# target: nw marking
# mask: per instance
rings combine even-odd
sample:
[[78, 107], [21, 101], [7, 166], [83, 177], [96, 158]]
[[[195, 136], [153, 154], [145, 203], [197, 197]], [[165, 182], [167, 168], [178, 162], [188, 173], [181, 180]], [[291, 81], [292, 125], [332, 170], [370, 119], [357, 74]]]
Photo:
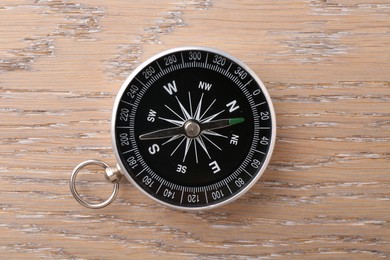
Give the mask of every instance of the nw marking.
[[211, 83], [207, 83], [207, 82], [200, 81], [198, 87], [199, 88], [203, 90], [209, 91], [211, 89], [212, 85]]
[[238, 144], [239, 135], [233, 134], [232, 134], [230, 142], [230, 144], [235, 145], [237, 146]]

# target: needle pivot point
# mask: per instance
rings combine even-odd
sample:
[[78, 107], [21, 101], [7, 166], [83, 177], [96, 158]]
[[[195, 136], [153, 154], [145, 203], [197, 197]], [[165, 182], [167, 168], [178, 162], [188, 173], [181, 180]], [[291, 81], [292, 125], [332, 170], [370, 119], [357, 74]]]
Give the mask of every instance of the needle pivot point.
[[185, 122], [184, 127], [185, 135], [190, 138], [194, 138], [198, 137], [201, 132], [201, 129], [199, 123], [194, 120], [187, 120], [189, 121]]

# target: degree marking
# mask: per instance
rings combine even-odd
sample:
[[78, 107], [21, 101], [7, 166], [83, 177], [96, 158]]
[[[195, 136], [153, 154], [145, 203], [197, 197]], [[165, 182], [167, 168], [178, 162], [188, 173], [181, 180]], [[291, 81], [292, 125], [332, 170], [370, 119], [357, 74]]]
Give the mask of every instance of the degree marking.
[[156, 64], [157, 64], [160, 70], [161, 72], [162, 70], [162, 69], [157, 60], [156, 59]]
[[133, 149], [132, 149], [122, 153], [122, 155], [132, 152], [136, 149], [135, 148]]
[[249, 172], [244, 169], [242, 170], [249, 175], [251, 177], [253, 177]]
[[129, 126], [118, 126], [115, 128], [120, 129], [132, 129], [135, 127]]
[[252, 82], [253, 79], [251, 79], [251, 80], [247, 82], [243, 87], [242, 85], [243, 89], [245, 87]]
[[226, 182], [226, 186], [229, 190], [232, 195], [233, 193], [228, 184]]
[[184, 189], [182, 189], [181, 200], [180, 199], [180, 204], [182, 204], [184, 192]]
[[267, 102], [262, 102], [260, 103], [255, 105], [255, 107], [265, 104]]
[[254, 149], [255, 152], [265, 155], [265, 153], [261, 151]]
[[127, 102], [123, 100], [120, 101], [126, 104], [134, 107], [135, 105], [131, 103]]
[[137, 177], [144, 171], [147, 169], [145, 168], [141, 170], [136, 176]]
[[227, 73], [229, 71], [233, 63], [232, 61], [231, 63], [226, 71]]
[[163, 184], [161, 183], [157, 191], [156, 190], [156, 195], [158, 193]]
[[134, 78], [146, 88], [147, 86], [136, 77]]

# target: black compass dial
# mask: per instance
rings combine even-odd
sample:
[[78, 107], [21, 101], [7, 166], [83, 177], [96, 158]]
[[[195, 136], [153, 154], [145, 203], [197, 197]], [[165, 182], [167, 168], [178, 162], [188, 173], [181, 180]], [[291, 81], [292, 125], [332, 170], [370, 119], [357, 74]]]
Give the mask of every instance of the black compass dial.
[[131, 75], [122, 88], [116, 102], [113, 117], [114, 146], [119, 163], [128, 178], [151, 197], [165, 204], [181, 208], [208, 208], [223, 204], [237, 197], [254, 184], [263, 172], [272, 152], [275, 136], [275, 120], [272, 105], [267, 92], [259, 79], [243, 64], [237, 60], [216, 50], [201, 48], [183, 48], [168, 51], [154, 57], [143, 64]]

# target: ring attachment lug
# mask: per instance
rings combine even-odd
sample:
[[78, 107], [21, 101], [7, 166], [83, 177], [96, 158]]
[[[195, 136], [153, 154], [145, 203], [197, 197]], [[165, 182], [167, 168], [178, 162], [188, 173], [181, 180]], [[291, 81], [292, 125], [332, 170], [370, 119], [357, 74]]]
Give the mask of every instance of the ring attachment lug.
[[108, 182], [112, 183], [116, 183], [120, 181], [122, 176], [122, 174], [118, 168], [113, 168], [107, 167], [109, 168], [105, 168], [105, 178]]

